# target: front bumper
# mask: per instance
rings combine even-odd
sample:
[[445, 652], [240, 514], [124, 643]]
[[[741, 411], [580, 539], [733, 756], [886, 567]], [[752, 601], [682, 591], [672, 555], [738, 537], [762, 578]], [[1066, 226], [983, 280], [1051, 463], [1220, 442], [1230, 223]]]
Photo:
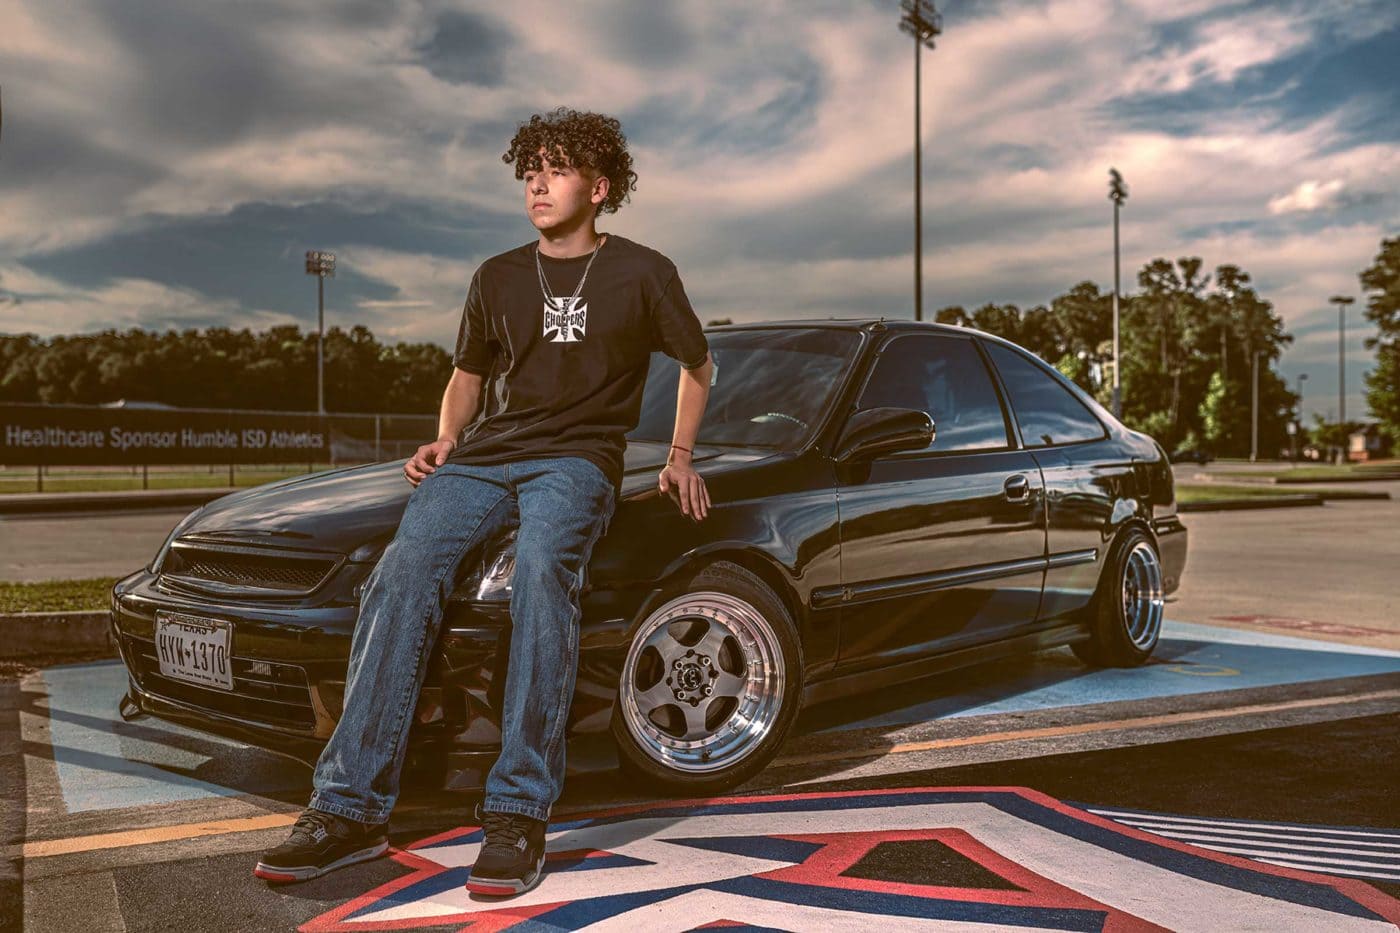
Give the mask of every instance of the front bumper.
[[[352, 591], [373, 565], [348, 564], [308, 602], [207, 597], [170, 588], [144, 569], [118, 582], [113, 590], [111, 612], [114, 637], [129, 675], [129, 697], [141, 712], [284, 752], [313, 763], [340, 717], [351, 638], [359, 610]], [[410, 731], [405, 781], [425, 777], [447, 789], [478, 790], [500, 750], [502, 703], [511, 632], [508, 605], [452, 600], [446, 606], [441, 636], [435, 645]], [[586, 592], [581, 601], [583, 613], [578, 674], [567, 726], [569, 773], [602, 770], [617, 762], [608, 729], [631, 621], [642, 611], [651, 594], [609, 590]], [[231, 647], [233, 691], [191, 684], [161, 676], [154, 645], [156, 611], [169, 610], [226, 620], [234, 626]]]

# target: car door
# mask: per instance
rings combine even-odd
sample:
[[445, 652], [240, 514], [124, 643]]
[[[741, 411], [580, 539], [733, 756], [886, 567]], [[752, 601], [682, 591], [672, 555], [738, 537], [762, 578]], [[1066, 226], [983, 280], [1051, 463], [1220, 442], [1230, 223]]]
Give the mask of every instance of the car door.
[[1045, 364], [1009, 345], [989, 340], [983, 343], [999, 375], [1026, 448], [1031, 451], [1041, 469], [1046, 484], [1047, 542], [1047, 574], [1038, 619], [1043, 627], [1087, 604], [1093, 595], [1104, 559], [1105, 530], [1113, 525], [1113, 511], [1122, 491], [1132, 487], [1133, 461], [1114, 445], [1105, 426]]
[[926, 449], [892, 453], [837, 469], [843, 589], [839, 667], [848, 670], [888, 666], [996, 639], [1033, 621], [1040, 599], [1046, 541], [1041, 474], [1032, 456], [1015, 442], [1007, 410], [981, 351], [969, 335], [937, 333], [893, 335], [882, 347], [850, 412], [887, 405], [925, 410], [935, 422], [935, 439]]

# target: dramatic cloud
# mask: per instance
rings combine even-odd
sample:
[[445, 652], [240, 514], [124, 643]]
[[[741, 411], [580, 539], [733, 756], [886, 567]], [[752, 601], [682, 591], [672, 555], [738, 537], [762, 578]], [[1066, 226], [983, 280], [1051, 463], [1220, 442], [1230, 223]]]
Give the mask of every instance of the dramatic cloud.
[[1344, 187], [1340, 178], [1323, 183], [1309, 180], [1301, 183], [1289, 193], [1270, 200], [1268, 206], [1271, 213], [1280, 214], [1298, 211], [1311, 211], [1332, 205]]
[[[672, 4], [635, 0], [578, 4], [250, 0], [240, 4], [192, 4], [169, 0], [19, 0], [0, 11], [5, 123], [0, 149], [0, 290], [21, 299], [0, 304], [0, 331], [51, 334], [117, 326], [315, 324], [314, 291], [298, 266], [305, 248], [336, 250], [341, 271], [327, 288], [327, 321], [364, 324], [386, 339], [433, 340], [450, 347], [471, 272], [482, 259], [533, 238], [512, 171], [499, 159], [518, 121], [557, 104], [609, 111], [624, 120], [641, 180], [632, 202], [603, 226], [660, 248], [676, 260], [703, 320], [912, 314], [912, 48], [893, 0]], [[1356, 277], [1400, 218], [1400, 5], [1390, 0], [980, 0], [947, 0], [937, 49], [922, 52], [925, 314], [944, 304], [1043, 303], [1082, 279], [1112, 283], [1107, 168], [1123, 171], [1131, 191], [1122, 219], [1126, 278], [1152, 257], [1194, 256], [1242, 265], [1301, 337], [1283, 361], [1286, 374], [1325, 367], [1325, 340], [1312, 336], [1332, 292], [1358, 292]], [[1368, 353], [1350, 354], [1356, 408]]]

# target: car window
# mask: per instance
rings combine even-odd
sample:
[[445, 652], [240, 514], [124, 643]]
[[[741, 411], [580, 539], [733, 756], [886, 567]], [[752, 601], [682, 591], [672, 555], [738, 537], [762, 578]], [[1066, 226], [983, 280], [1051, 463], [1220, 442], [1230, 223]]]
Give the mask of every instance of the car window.
[[[729, 330], [719, 327], [705, 331], [715, 371], [696, 443], [701, 445], [744, 446], [789, 450], [799, 448], [831, 405], [831, 400], [857, 355], [861, 338], [858, 331], [833, 328], [782, 327]], [[673, 436], [676, 415], [679, 363], [659, 351], [654, 351], [648, 372], [637, 426], [626, 435], [628, 440], [669, 443]]]
[[907, 335], [894, 338], [882, 351], [857, 403], [858, 409], [892, 406], [924, 410], [935, 422], [935, 438], [928, 452], [1008, 448], [1009, 442], [1007, 427], [993, 381], [979, 353], [969, 338], [942, 335]]
[[1028, 448], [1096, 440], [1106, 436], [1105, 428], [1089, 409], [1064, 386], [1027, 356], [1001, 344], [987, 341], [985, 345], [1005, 385], [1014, 414], [1021, 428], [1025, 443]]

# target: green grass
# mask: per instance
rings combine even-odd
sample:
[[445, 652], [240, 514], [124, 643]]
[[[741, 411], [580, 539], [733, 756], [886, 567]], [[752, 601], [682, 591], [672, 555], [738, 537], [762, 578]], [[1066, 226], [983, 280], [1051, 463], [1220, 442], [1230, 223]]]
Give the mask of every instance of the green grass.
[[103, 577], [80, 580], [63, 580], [28, 583], [0, 582], [0, 613], [74, 611], [94, 611], [107, 609], [110, 604], [110, 592], [118, 577]]
[[1189, 503], [1241, 498], [1275, 498], [1302, 495], [1318, 496], [1325, 500], [1357, 499], [1362, 500], [1375, 498], [1374, 494], [1359, 490], [1327, 488], [1303, 487], [1295, 488], [1270, 484], [1230, 485], [1218, 483], [1200, 484], [1177, 483], [1176, 487], [1178, 503]]
[[[1195, 485], [1177, 483], [1176, 490], [1178, 503], [1191, 503], [1243, 498], [1285, 498], [1299, 495], [1293, 491], [1284, 491], [1273, 485], [1241, 485], [1207, 484]], [[1310, 495], [1316, 491], [1309, 490]]]
[[[108, 468], [92, 467], [56, 467], [44, 473], [43, 493], [139, 490], [143, 488], [140, 470], [127, 467]], [[206, 467], [153, 468], [149, 470], [145, 489], [225, 488], [230, 485], [227, 465], [210, 470]], [[235, 467], [232, 486], [251, 487], [294, 476], [307, 475], [306, 466], [287, 465], [280, 467]], [[0, 494], [40, 492], [35, 468], [11, 467], [0, 471]], [[329, 463], [312, 464], [314, 473], [331, 469]]]
[[1231, 475], [1255, 477], [1273, 477], [1281, 479], [1320, 479], [1370, 477], [1383, 478], [1392, 473], [1400, 473], [1400, 469], [1362, 468], [1352, 465], [1312, 465], [1293, 468], [1286, 467], [1277, 469], [1257, 470], [1217, 470], [1214, 475]]

